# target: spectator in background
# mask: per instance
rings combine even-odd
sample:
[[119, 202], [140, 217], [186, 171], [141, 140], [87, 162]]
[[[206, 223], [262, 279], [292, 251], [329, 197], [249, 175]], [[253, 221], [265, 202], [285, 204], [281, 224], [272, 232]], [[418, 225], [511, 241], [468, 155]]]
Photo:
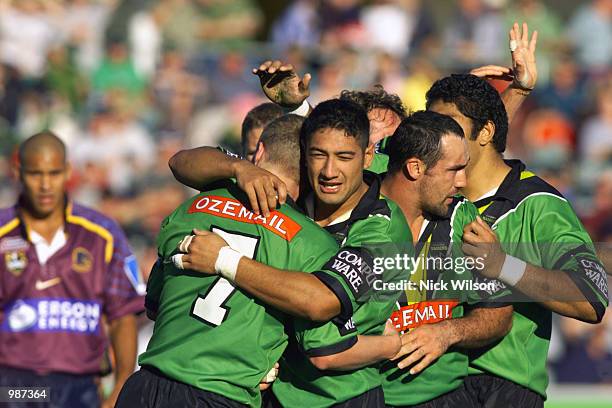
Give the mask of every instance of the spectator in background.
[[117, 89], [121, 90], [132, 96], [139, 96], [144, 92], [146, 85], [145, 81], [137, 72], [132, 62], [129, 57], [127, 46], [121, 41], [112, 40], [107, 47], [107, 54], [101, 64], [94, 72], [92, 78], [92, 84], [93, 90], [102, 93], [110, 90]]
[[257, 4], [254, 0], [197, 0], [202, 12], [202, 19], [198, 35], [206, 42], [207, 48], [212, 46], [217, 47], [221, 50], [228, 49], [235, 49], [243, 46], [249, 41], [254, 40], [262, 22], [262, 16]]
[[465, 68], [485, 62], [490, 63], [495, 63], [505, 56], [504, 41], [506, 37], [505, 26], [498, 9], [487, 8], [482, 0], [459, 0], [457, 9], [452, 20], [444, 33], [444, 57], [452, 56], [461, 67]]
[[115, 222], [99, 213], [68, 200], [65, 195], [70, 172], [64, 144], [54, 134], [46, 132], [34, 135], [20, 145], [18, 162], [15, 169], [23, 188], [19, 201], [14, 206], [0, 211], [0, 250], [5, 260], [0, 266], [0, 343], [0, 386], [18, 388], [37, 386], [50, 387], [51, 405], [72, 408], [100, 406], [95, 378], [101, 369], [103, 353], [108, 344], [103, 315], [110, 326], [108, 331], [115, 355], [115, 388], [102, 407], [112, 407], [123, 384], [133, 370], [136, 357], [136, 324], [134, 314], [144, 310], [142, 294], [144, 287], [136, 261], [121, 230]]
[[586, 71], [592, 74], [601, 74], [609, 71], [612, 60], [612, 1], [608, 0], [592, 0], [590, 5], [584, 5], [572, 18], [569, 23], [567, 34], [567, 38], [577, 51], [577, 56], [580, 63]]
[[39, 79], [44, 74], [46, 67], [46, 59], [48, 50], [61, 39], [58, 24], [62, 23], [53, 19], [52, 13], [58, 11], [54, 2], [50, 2], [39, 0], [19, 0], [15, 1], [0, 1], [0, 61], [17, 69], [24, 78], [32, 80]]
[[294, 0], [284, 11], [280, 18], [274, 24], [272, 28], [272, 41], [283, 49], [292, 46], [297, 46], [307, 48], [316, 46], [319, 40], [320, 35], [319, 26], [318, 11], [316, 6], [317, 0]]
[[568, 56], [561, 56], [558, 60], [553, 70], [551, 81], [545, 86], [534, 91], [533, 95], [539, 107], [553, 109], [561, 113], [567, 119], [574, 122], [580, 119], [584, 112], [587, 93], [584, 79], [581, 75], [574, 59]]
[[598, 164], [612, 166], [612, 75], [609, 75], [609, 79], [600, 87], [596, 90], [596, 114], [590, 118], [586, 120], [580, 132], [579, 143], [580, 160], [594, 164]]
[[367, 42], [371, 46], [384, 51], [397, 57], [403, 57], [411, 52], [414, 48], [418, 48], [424, 40], [433, 33], [433, 24], [429, 15], [423, 7], [421, 0], [375, 0], [373, 4], [364, 8], [361, 14], [361, 21], [365, 29]]
[[23, 84], [16, 69], [16, 68], [6, 65], [0, 64], [0, 120], [6, 123], [0, 125], [0, 126], [7, 125], [11, 127], [15, 126], [18, 118], [20, 101], [18, 101], [23, 90]]
[[360, 0], [321, 0], [320, 7], [319, 16], [321, 23], [321, 46], [330, 50], [334, 50], [344, 46], [359, 46], [364, 43], [365, 37], [362, 25], [361, 26], [360, 15], [362, 6]]
[[80, 140], [75, 143], [74, 152], [75, 162], [81, 170], [92, 164], [104, 169], [106, 180], [106, 187], [113, 195], [127, 195], [133, 192], [139, 177], [146, 174], [154, 160], [155, 147], [153, 143], [153, 139], [146, 129], [123, 111], [119, 112], [114, 108], [102, 107], [93, 117], [90, 122], [90, 131]]
[[63, 36], [71, 46], [75, 48], [75, 53], [74, 60], [79, 70], [86, 74], [90, 74], [98, 67], [102, 60], [104, 55], [104, 33], [110, 17], [117, 5], [118, 0], [100, 0], [96, 1], [86, 0], [67, 0], [64, 11], [61, 16], [61, 21], [60, 28], [63, 32]]

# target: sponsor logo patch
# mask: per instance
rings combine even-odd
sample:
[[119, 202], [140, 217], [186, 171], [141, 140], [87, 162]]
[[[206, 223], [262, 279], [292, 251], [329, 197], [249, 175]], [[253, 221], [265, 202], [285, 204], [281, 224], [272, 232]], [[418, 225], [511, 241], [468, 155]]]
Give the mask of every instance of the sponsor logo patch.
[[344, 247], [326, 263], [323, 268], [332, 272], [336, 273], [341, 276], [348, 285], [356, 300], [357, 299], [362, 299], [368, 294], [372, 281], [371, 277], [376, 276], [372, 272], [372, 268], [373, 260], [366, 250], [354, 248]]
[[605, 300], [609, 298], [608, 290], [607, 275], [605, 270], [603, 266], [597, 261], [587, 258], [579, 256], [576, 256], [576, 259], [580, 268], [581, 268], [586, 276], [600, 292], [604, 296]]
[[68, 299], [51, 299], [21, 299], [11, 304], [4, 310], [5, 318], [0, 328], [3, 332], [52, 332], [97, 333], [99, 329], [99, 324], [101, 313], [100, 303]]
[[188, 211], [189, 214], [200, 212], [205, 213], [224, 218], [232, 219], [239, 222], [260, 225], [273, 233], [290, 242], [296, 234], [300, 231], [302, 227], [288, 216], [277, 211], [272, 211], [268, 217], [257, 215], [245, 207], [237, 200], [225, 197], [217, 196], [203, 196], [195, 199]]
[[390, 317], [394, 326], [398, 331], [403, 332], [415, 328], [424, 324], [428, 324], [435, 323], [452, 318], [452, 310], [460, 303], [457, 301], [424, 301], [401, 307], [399, 310], [394, 311]]

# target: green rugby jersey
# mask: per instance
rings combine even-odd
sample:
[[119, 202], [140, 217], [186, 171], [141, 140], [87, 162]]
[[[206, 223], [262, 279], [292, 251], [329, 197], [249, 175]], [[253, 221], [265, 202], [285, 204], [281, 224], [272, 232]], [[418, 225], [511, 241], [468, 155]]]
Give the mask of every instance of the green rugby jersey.
[[280, 357], [287, 345], [287, 336], [284, 331], [285, 315], [269, 306], [264, 305], [223, 278], [175, 268], [170, 260], [180, 240], [195, 227], [219, 233], [233, 248], [256, 260], [277, 268], [310, 272], [319, 270], [325, 261], [337, 252], [337, 244], [330, 235], [305, 216], [287, 204], [272, 212], [269, 217], [257, 216], [241, 204], [247, 198], [233, 182], [227, 181], [186, 201], [164, 220], [158, 239], [159, 260], [149, 280], [146, 301], [147, 309], [157, 311], [154, 332], [146, 351], [139, 358], [140, 365], [152, 365], [170, 378], [254, 407], [261, 404], [258, 384]]
[[377, 174], [381, 174], [386, 172], [388, 164], [389, 158], [385, 150], [390, 136], [383, 139], [376, 143], [375, 148], [375, 153], [372, 161], [370, 165], [367, 170]]
[[[437, 323], [447, 319], [463, 317], [466, 302], [471, 301], [476, 295], [469, 283], [473, 281], [472, 268], [476, 266], [474, 262], [468, 263], [461, 250], [462, 237], [464, 227], [475, 219], [478, 214], [476, 207], [464, 197], [456, 197], [449, 209], [449, 218], [427, 219], [416, 246], [417, 260], [420, 261], [414, 273], [409, 277], [414, 286], [407, 288], [401, 295], [391, 319], [398, 331], [405, 332], [425, 324]], [[451, 348], [436, 361], [419, 374], [411, 375], [408, 368], [401, 370], [397, 368], [397, 361], [386, 363], [381, 369], [386, 404], [393, 406], [415, 405], [430, 401], [461, 386], [463, 379], [468, 373], [468, 357], [461, 351]], [[502, 293], [492, 292], [491, 297], [502, 296]]]
[[[525, 169], [525, 165], [518, 160], [505, 161], [512, 168], [494, 196], [485, 198], [475, 203], [485, 221], [492, 225], [505, 252], [528, 263], [548, 269], [566, 271], [576, 285], [590, 302], [601, 319], [608, 304], [608, 293], [606, 273], [596, 256], [591, 239], [568, 202], [557, 190], [541, 179]], [[470, 353], [470, 374], [491, 373], [533, 390], [545, 398], [548, 381], [546, 364], [551, 332], [552, 312], [537, 303], [514, 302], [513, 327], [509, 334], [494, 346]]]
[[310, 362], [308, 357], [335, 354], [352, 346], [354, 340], [338, 341], [354, 334], [381, 335], [386, 321], [393, 309], [400, 292], [392, 290], [374, 290], [374, 280], [394, 281], [401, 271], [390, 268], [380, 275], [375, 272], [375, 259], [405, 254], [413, 256], [411, 233], [402, 212], [395, 203], [380, 195], [380, 180], [373, 173], [365, 172], [364, 178], [369, 188], [347, 220], [325, 227], [341, 245], [340, 249], [315, 275], [333, 291], [342, 302], [342, 315], [327, 324], [316, 324], [299, 320], [295, 321], [296, 344], [290, 345], [281, 363], [279, 377], [272, 388], [275, 395], [284, 407], [326, 407], [349, 400], [382, 385], [378, 365], [365, 367], [357, 370], [325, 372], [317, 370]]

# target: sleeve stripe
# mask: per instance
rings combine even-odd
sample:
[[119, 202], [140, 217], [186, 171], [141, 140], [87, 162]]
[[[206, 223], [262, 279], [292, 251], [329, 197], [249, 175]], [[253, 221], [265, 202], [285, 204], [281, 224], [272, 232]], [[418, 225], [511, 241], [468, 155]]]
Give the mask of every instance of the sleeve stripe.
[[105, 259], [106, 263], [110, 263], [113, 253], [113, 242], [114, 240], [112, 234], [105, 228], [83, 217], [77, 216], [71, 214], [66, 217], [66, 221], [80, 226], [90, 231], [95, 233], [101, 237], [106, 240], [105, 253]]
[[1, 237], [12, 231], [14, 229], [20, 224], [20, 222], [19, 218], [15, 218], [10, 221], [4, 225], [0, 227], [0, 237]]
[[305, 351], [305, 354], [309, 357], [315, 357], [326, 356], [340, 353], [353, 347], [357, 342], [357, 336], [355, 335], [332, 345], [326, 346], [310, 349]]
[[339, 281], [323, 271], [317, 271], [317, 272], [312, 273], [335, 294], [339, 300], [341, 305], [341, 313], [333, 320], [343, 325], [353, 314], [353, 309], [349, 294], [347, 292]]

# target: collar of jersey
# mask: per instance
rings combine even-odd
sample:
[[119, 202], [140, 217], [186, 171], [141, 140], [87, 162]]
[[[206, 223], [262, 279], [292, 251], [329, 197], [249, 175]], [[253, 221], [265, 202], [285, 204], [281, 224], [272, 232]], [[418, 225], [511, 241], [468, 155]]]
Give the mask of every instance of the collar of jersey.
[[516, 189], [517, 184], [519, 183], [521, 174], [526, 168], [525, 164], [519, 160], [504, 160], [505, 164], [512, 168], [511, 170], [507, 175], [502, 182], [494, 195], [485, 197], [474, 202], [474, 205], [478, 208], [486, 205], [495, 200], [506, 200], [516, 203], [517, 198]]

